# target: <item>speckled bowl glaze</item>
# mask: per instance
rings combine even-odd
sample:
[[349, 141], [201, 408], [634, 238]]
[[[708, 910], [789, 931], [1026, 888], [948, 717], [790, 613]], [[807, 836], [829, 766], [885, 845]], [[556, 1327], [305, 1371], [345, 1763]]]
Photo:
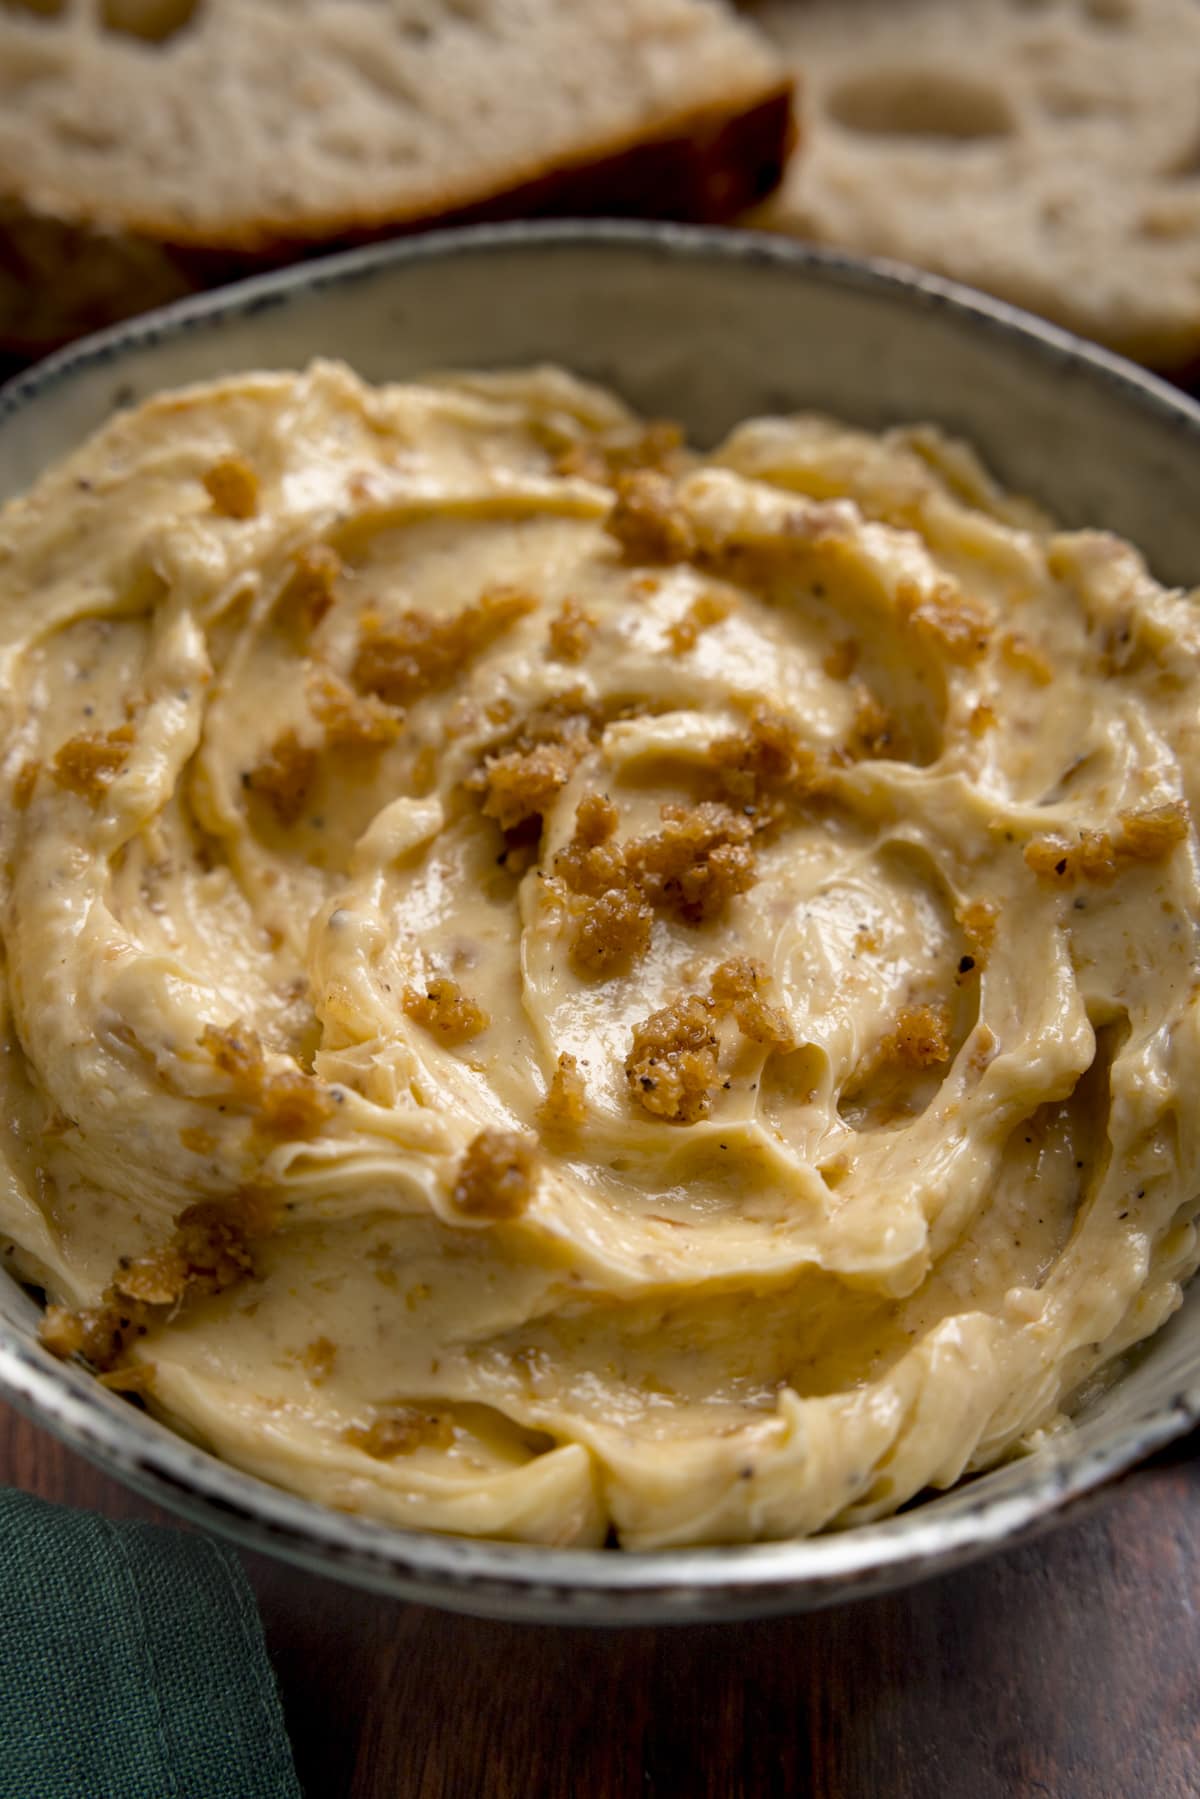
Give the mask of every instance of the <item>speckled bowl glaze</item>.
[[[1160, 579], [1191, 586], [1200, 580], [1200, 407], [1140, 371], [1007, 307], [907, 269], [844, 259], [771, 238], [664, 226], [569, 224], [486, 228], [424, 237], [300, 267], [150, 315], [63, 352], [0, 391], [0, 497], [20, 489], [118, 407], [164, 387], [250, 368], [298, 366], [316, 354], [344, 357], [373, 381], [410, 377], [434, 368], [558, 361], [612, 385], [643, 411], [679, 418], [702, 444], [748, 415], [801, 408], [825, 410], [869, 427], [929, 418], [971, 439], [1005, 483], [1042, 501], [1066, 523], [1109, 526], [1142, 546]], [[35, 1300], [0, 1275], [0, 1392], [73, 1447], [154, 1500], [244, 1544], [385, 1593], [475, 1614], [563, 1623], [681, 1622], [797, 1611], [899, 1586], [1028, 1536], [1200, 1420], [1200, 1282], [1168, 1326], [1136, 1354], [1118, 1381], [1053, 1445], [876, 1524], [800, 1542], [642, 1554], [532, 1547], [403, 1532], [293, 1497], [216, 1460], [37, 1346]]]

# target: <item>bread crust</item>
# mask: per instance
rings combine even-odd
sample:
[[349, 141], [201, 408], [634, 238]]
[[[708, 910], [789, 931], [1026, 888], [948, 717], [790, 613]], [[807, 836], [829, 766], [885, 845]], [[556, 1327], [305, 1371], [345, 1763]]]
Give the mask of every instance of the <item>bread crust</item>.
[[442, 196], [434, 209], [313, 215], [302, 224], [265, 217], [221, 231], [194, 231], [149, 215], [106, 220], [100, 211], [62, 202], [62, 211], [32, 210], [17, 192], [0, 193], [0, 350], [19, 358], [41, 354], [73, 338], [194, 292], [312, 255], [439, 226], [516, 218], [614, 215], [705, 223], [726, 223], [765, 198], [778, 186], [796, 137], [792, 80], [786, 78], [659, 121], [641, 138], [628, 133], [590, 146], [550, 168], [532, 168], [484, 193], [466, 189]]

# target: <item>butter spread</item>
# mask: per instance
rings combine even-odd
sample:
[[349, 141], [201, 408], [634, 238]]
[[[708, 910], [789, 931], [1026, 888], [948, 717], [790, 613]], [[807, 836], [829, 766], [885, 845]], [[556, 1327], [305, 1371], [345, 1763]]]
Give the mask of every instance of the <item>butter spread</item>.
[[371, 389], [338, 364], [245, 376], [159, 397], [114, 420], [0, 514], [0, 648], [4, 705], [0, 1213], [8, 1267], [50, 1295], [43, 1337], [227, 1460], [315, 1500], [403, 1525], [551, 1543], [657, 1546], [779, 1537], [872, 1518], [1037, 1441], [1125, 1349], [1161, 1325], [1195, 1266], [1200, 1076], [1195, 943], [1200, 621], [1193, 598], [1159, 588], [1134, 550], [1102, 531], [1067, 532], [997, 489], [969, 452], [923, 427], [870, 436], [812, 416], [750, 422], [705, 456], [598, 390], [550, 369]]

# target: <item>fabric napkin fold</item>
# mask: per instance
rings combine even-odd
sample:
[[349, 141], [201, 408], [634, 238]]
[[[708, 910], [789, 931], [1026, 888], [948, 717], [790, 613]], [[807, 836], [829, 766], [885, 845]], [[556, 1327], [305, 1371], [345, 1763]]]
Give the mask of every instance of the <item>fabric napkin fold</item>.
[[0, 1492], [0, 1799], [300, 1799], [300, 1791], [256, 1604], [239, 1561], [230, 1549], [201, 1535], [69, 1510], [8, 1489]]

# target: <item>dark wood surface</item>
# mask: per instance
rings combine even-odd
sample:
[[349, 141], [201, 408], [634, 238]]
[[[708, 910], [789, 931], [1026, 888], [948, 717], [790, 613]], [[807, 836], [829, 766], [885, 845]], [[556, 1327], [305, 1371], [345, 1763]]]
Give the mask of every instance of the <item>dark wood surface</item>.
[[[790, 1621], [677, 1630], [563, 1631], [460, 1620], [363, 1594], [251, 1555], [244, 1558], [260, 1604], [307, 1799], [778, 1799], [1191, 1799], [1200, 1794], [1200, 1444], [1192, 1443], [1118, 1487], [1089, 1514], [1031, 1545], [898, 1595]], [[30, 1424], [0, 1407], [0, 1479], [57, 1500], [121, 1516], [160, 1517]]]

